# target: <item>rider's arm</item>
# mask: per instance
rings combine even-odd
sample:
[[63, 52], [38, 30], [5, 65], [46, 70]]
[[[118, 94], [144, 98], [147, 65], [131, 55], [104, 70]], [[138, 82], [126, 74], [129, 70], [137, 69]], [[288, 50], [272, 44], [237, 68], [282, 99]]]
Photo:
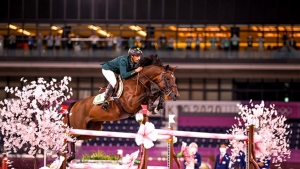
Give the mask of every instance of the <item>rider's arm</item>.
[[135, 70], [134, 70], [127, 72], [126, 60], [125, 62], [125, 60], [121, 60], [120, 65], [120, 74], [123, 79], [126, 79], [130, 77], [136, 73]]

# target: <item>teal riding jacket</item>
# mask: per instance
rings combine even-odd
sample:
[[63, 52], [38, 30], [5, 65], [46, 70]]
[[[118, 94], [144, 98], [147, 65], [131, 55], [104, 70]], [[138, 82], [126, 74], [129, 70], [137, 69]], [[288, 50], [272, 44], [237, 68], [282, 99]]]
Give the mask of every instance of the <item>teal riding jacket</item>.
[[110, 70], [117, 74], [120, 74], [123, 79], [125, 79], [129, 78], [135, 74], [136, 73], [135, 70], [127, 71], [130, 68], [137, 67], [138, 65], [138, 63], [132, 65], [132, 63], [129, 56], [125, 55], [126, 56], [120, 56], [110, 61], [106, 62], [102, 64], [101, 68], [106, 70]]

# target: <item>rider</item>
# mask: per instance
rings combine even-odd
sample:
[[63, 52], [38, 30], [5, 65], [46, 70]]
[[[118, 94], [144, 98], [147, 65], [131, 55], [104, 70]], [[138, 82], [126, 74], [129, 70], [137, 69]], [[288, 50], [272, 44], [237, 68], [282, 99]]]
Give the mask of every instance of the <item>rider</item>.
[[114, 73], [119, 74], [120, 74], [123, 79], [125, 79], [129, 78], [135, 74], [139, 72], [144, 68], [140, 67], [139, 67], [134, 70], [128, 71], [129, 68], [137, 67], [138, 66], [137, 62], [138, 63], [142, 54], [142, 51], [137, 47], [131, 47], [128, 51], [128, 55], [118, 57], [113, 60], [107, 62], [103, 64], [102, 65], [102, 72], [105, 78], [108, 80], [109, 84], [105, 92], [105, 96], [104, 100], [105, 100], [102, 105], [101, 108], [106, 111], [108, 109], [109, 105], [109, 99], [116, 84], [117, 83], [116, 78]]

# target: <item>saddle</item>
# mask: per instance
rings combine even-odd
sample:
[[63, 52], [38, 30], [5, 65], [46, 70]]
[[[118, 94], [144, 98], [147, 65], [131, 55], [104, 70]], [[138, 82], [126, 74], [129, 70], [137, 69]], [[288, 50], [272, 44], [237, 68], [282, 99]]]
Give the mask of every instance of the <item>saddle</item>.
[[[110, 97], [109, 101], [113, 101], [116, 98], [120, 98], [122, 94], [123, 90], [123, 83], [120, 76], [118, 76], [116, 85], [113, 92], [112, 97]], [[98, 105], [98, 104], [102, 104], [104, 102], [105, 92], [107, 87], [101, 87], [99, 91], [99, 94], [96, 96], [95, 97], [93, 101], [93, 104]]]
[[[114, 101], [117, 105], [117, 106], [121, 112], [119, 119], [125, 119], [129, 117], [129, 116], [133, 116], [136, 114], [131, 114], [127, 112], [126, 111], [121, 104], [119, 100], [120, 96], [121, 97], [123, 90], [123, 84], [122, 80], [120, 76], [118, 76], [117, 81], [117, 83], [115, 87], [113, 92], [112, 97], [110, 97], [109, 101]], [[107, 87], [101, 87], [99, 91], [100, 94], [96, 95], [93, 101], [93, 104], [98, 105], [103, 103], [104, 101], [105, 92]]]

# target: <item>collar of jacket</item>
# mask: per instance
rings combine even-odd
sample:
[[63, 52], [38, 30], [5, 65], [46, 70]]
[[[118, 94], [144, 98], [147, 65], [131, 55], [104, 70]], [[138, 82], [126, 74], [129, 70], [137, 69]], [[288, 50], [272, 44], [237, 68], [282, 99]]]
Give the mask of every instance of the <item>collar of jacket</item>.
[[128, 62], [131, 68], [135, 67], [135, 63], [133, 63], [131, 62], [131, 58], [132, 57], [128, 56]]

